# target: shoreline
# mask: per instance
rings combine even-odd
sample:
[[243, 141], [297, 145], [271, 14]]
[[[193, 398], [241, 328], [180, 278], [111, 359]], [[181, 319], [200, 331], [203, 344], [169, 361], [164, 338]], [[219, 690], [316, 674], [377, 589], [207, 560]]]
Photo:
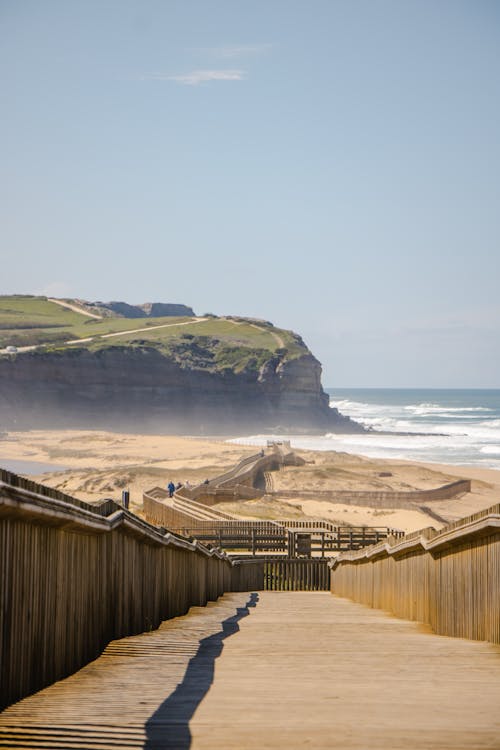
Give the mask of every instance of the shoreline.
[[[464, 517], [500, 502], [500, 470], [492, 468], [404, 459], [376, 458], [357, 453], [329, 450], [309, 450], [295, 446], [292, 436], [292, 449], [307, 460], [305, 466], [272, 473], [273, 487], [281, 493], [293, 490], [293, 496], [284, 501], [269, 499], [221, 504], [220, 509], [243, 517], [264, 518], [295, 516], [323, 517], [339, 524], [386, 526], [412, 531], [429, 526], [439, 526], [431, 512], [447, 521]], [[87, 501], [110, 497], [120, 501], [122, 489], [130, 490], [131, 510], [141, 513], [142, 493], [155, 486], [164, 486], [170, 481], [195, 484], [224, 473], [243, 458], [256, 452], [259, 446], [242, 442], [245, 438], [226, 437], [164, 436], [82, 430], [31, 430], [26, 432], [10, 432], [0, 439], [0, 461], [39, 462], [44, 465], [65, 465], [65, 469], [41, 473], [24, 473], [30, 478]], [[355, 506], [321, 499], [319, 490], [365, 491], [402, 491], [434, 489], [458, 478], [472, 479], [472, 492], [450, 499], [426, 503], [427, 514], [416, 505], [415, 509], [387, 507], [375, 502]], [[297, 497], [301, 490], [307, 490], [308, 497]], [[318, 499], [310, 499], [313, 491], [318, 491]], [[260, 442], [265, 445], [268, 438], [264, 436]]]
[[[95, 436], [98, 441], [102, 435], [109, 436], [110, 441], [126, 436], [134, 440], [152, 440], [178, 444], [188, 440], [194, 443], [235, 447], [245, 451], [265, 447], [268, 440], [291, 440], [292, 449], [298, 452], [326, 454], [333, 453], [359, 457], [364, 460], [390, 463], [427, 466], [435, 470], [439, 469], [453, 475], [460, 476], [457, 472], [466, 471], [477, 479], [481, 479], [480, 475], [492, 473], [491, 479], [500, 478], [500, 468], [489, 466], [479, 466], [473, 463], [451, 463], [440, 460], [418, 459], [380, 455], [375, 456], [366, 454], [362, 450], [350, 451], [339, 451], [332, 447], [321, 449], [296, 446], [293, 439], [300, 440], [305, 435], [266, 435], [244, 436], [232, 434], [228, 435], [160, 435], [156, 433], [133, 433], [108, 430], [66, 429], [9, 431], [0, 437], [0, 467], [3, 456], [7, 461], [31, 464], [51, 465], [46, 473], [69, 470], [80, 464], [77, 453], [68, 457], [71, 465], [67, 466], [49, 457], [44, 446], [45, 441], [39, 436], [48, 435], [70, 436], [73, 440], [75, 435]], [[412, 436], [410, 435], [436, 437], [436, 433], [405, 433], [374, 431], [370, 434]], [[36, 443], [40, 444], [39, 451], [34, 450], [29, 437], [34, 436]]]
[[[430, 464], [437, 466], [451, 466], [482, 470], [493, 470], [500, 474], [500, 463], [498, 457], [481, 459], [481, 464], [475, 462], [471, 463], [466, 460], [458, 462], [441, 459], [433, 460], [427, 456], [407, 457], [400, 455], [406, 451], [403, 447], [394, 447], [394, 455], [390, 455], [388, 448], [371, 447], [366, 444], [357, 445], [348, 440], [354, 436], [347, 433], [327, 433], [320, 436], [308, 436], [296, 434], [277, 434], [270, 436], [261, 434], [226, 439], [233, 441], [242, 446], [261, 446], [267, 439], [284, 440], [290, 440], [293, 446], [298, 450], [317, 452], [342, 452], [356, 455], [371, 460], [395, 462], [400, 461], [406, 461], [415, 463]], [[455, 437], [464, 437], [450, 433], [417, 433], [389, 431], [373, 431], [365, 432], [362, 437], [410, 437], [448, 438], [451, 440]], [[332, 443], [326, 447], [308, 446], [303, 444], [309, 438], [313, 440], [319, 437]], [[341, 441], [349, 444], [344, 446]], [[370, 452], [364, 452], [367, 447]]]

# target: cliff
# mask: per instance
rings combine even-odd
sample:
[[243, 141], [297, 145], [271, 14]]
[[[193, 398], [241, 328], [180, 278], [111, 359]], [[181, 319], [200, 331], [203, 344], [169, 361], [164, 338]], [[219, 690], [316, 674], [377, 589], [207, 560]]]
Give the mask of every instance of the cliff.
[[331, 408], [321, 385], [321, 367], [297, 333], [275, 327], [270, 321], [237, 317], [193, 316], [191, 307], [166, 303], [147, 303], [136, 307], [127, 303], [90, 303], [83, 300], [57, 300], [52, 298], [16, 295], [0, 298], [0, 429], [60, 426], [210, 434], [273, 431], [361, 431], [361, 427]]
[[272, 431], [337, 431], [344, 432], [359, 431], [359, 426], [330, 407], [320, 382], [321, 366], [310, 353], [288, 360], [283, 356], [272, 356], [259, 368], [245, 367], [238, 372], [228, 367], [223, 369], [188, 366], [173, 355], [168, 356], [150, 346], [113, 346], [95, 351], [81, 348], [57, 352], [33, 351], [0, 360], [0, 426], [4, 429], [26, 429], [40, 427], [68, 427], [120, 429], [135, 431], [151, 430], [172, 433], [215, 434]]
[[135, 318], [158, 317], [194, 317], [194, 312], [192, 308], [183, 304], [167, 303], [146, 303], [138, 305], [131, 305], [125, 302], [118, 301], [106, 302], [108, 303], [96, 302], [90, 304], [91, 309], [101, 312], [110, 312], [116, 316], [133, 319]]

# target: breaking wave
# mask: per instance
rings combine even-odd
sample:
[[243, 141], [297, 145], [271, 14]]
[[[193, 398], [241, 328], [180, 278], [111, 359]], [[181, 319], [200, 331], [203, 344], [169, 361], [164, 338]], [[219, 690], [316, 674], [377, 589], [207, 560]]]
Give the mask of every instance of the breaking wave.
[[[342, 435], [332, 433], [321, 436], [287, 435], [275, 435], [274, 439], [290, 439], [295, 447], [314, 450], [330, 450], [357, 453], [371, 457], [415, 460], [429, 462], [479, 466], [500, 469], [500, 390], [448, 391], [432, 391], [432, 396], [424, 390], [359, 389], [330, 389], [330, 405], [371, 430], [364, 434]], [[273, 436], [263, 435], [239, 440], [248, 444], [262, 445]]]

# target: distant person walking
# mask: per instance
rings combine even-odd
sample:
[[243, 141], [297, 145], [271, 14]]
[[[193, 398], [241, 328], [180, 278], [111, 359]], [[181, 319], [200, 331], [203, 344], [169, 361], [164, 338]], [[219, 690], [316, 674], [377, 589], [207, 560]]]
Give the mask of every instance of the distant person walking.
[[167, 486], [168, 492], [169, 492], [169, 496], [170, 498], [174, 496], [173, 495], [175, 491], [175, 486], [172, 481], [170, 481]]

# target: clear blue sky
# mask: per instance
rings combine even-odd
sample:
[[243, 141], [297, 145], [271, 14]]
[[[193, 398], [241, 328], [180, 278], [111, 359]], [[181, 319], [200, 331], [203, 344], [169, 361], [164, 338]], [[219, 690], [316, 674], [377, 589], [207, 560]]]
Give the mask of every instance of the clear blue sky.
[[1, 293], [40, 293], [105, 300], [185, 302], [197, 311], [262, 317], [301, 333], [323, 365], [326, 386], [500, 387], [500, 3], [495, 0], [251, 0], [34, 0], [0, 1], [2, 183], [0, 204], [2, 235]]

